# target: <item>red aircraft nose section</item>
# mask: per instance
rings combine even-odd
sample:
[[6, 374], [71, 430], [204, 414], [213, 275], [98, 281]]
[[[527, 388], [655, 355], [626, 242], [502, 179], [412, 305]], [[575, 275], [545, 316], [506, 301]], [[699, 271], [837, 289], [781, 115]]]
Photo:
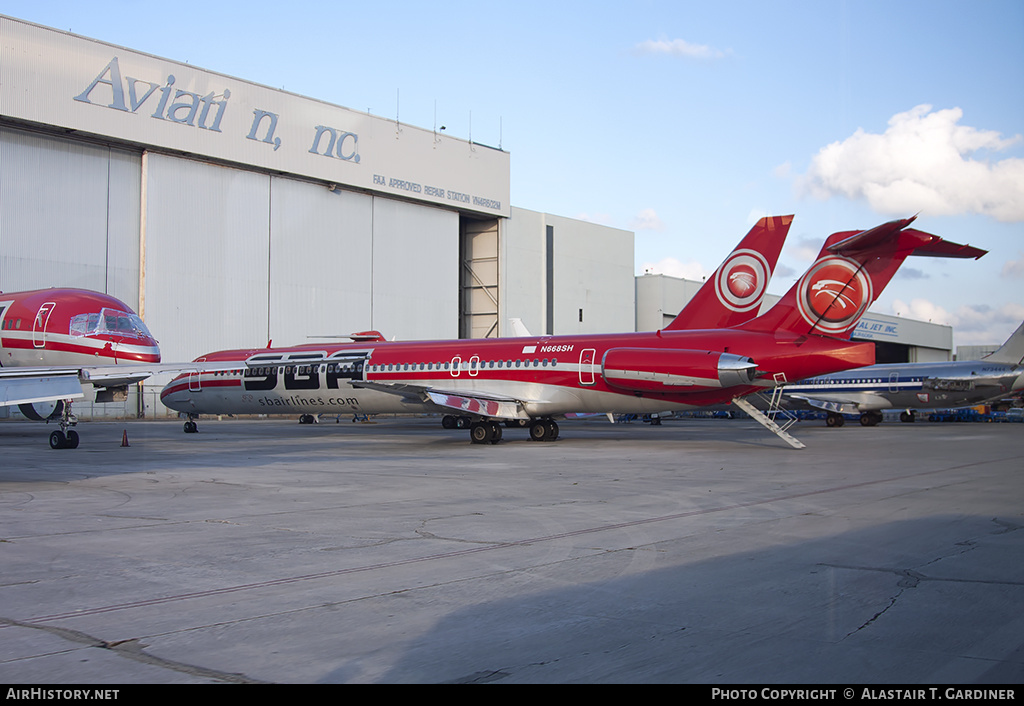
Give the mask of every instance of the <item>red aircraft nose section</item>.
[[133, 362], [154, 363], [160, 361], [160, 353], [158, 344], [140, 317], [132, 312], [104, 307], [97, 313], [86, 313], [73, 316], [70, 323], [70, 334], [103, 342], [103, 347], [100, 355], [105, 358], [111, 358], [116, 362]]

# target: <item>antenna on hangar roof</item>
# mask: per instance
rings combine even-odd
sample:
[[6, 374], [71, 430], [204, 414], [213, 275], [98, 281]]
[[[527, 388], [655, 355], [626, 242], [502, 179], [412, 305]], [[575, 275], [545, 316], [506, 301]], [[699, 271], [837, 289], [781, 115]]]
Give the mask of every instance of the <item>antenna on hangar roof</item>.
[[396, 89], [396, 120], [395, 118], [396, 126], [396, 139], [401, 132], [400, 119], [400, 89]]

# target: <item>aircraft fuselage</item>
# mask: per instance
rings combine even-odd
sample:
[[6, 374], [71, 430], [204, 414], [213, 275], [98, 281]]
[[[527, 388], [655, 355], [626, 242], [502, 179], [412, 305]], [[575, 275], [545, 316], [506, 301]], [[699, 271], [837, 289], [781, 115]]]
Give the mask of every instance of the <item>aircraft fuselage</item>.
[[577, 412], [642, 413], [728, 402], [733, 396], [789, 380], [872, 363], [872, 344], [833, 340], [817, 336], [768, 335], [732, 329], [587, 336], [553, 336], [503, 339], [311, 345], [290, 348], [223, 351], [199, 360], [238, 360], [240, 366], [235, 371], [180, 376], [161, 393], [165, 406], [187, 413], [285, 413], [318, 414], [436, 412], [443, 408], [423, 392], [427, 390], [474, 399], [464, 411], [486, 417], [527, 419]]

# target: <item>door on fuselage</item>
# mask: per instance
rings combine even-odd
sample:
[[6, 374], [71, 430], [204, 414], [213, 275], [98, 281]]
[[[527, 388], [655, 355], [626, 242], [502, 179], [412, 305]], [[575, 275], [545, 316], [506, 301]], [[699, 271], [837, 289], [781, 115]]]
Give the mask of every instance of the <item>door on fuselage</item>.
[[47, 326], [51, 315], [55, 306], [55, 302], [47, 302], [41, 305], [34, 319], [33, 326], [33, 346], [36, 348], [45, 348], [46, 342]]
[[581, 350], [579, 365], [579, 381], [580, 385], [593, 385], [595, 382], [595, 366], [596, 350], [591, 348]]

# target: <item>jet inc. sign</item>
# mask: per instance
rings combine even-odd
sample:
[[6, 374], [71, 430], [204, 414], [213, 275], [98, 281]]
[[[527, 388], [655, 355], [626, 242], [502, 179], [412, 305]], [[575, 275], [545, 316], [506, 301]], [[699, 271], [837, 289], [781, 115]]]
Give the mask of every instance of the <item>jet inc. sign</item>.
[[839, 256], [827, 256], [817, 261], [800, 280], [797, 292], [797, 309], [805, 321], [820, 332], [828, 334], [844, 333], [854, 327], [861, 316], [874, 299], [871, 279], [857, 261]]

